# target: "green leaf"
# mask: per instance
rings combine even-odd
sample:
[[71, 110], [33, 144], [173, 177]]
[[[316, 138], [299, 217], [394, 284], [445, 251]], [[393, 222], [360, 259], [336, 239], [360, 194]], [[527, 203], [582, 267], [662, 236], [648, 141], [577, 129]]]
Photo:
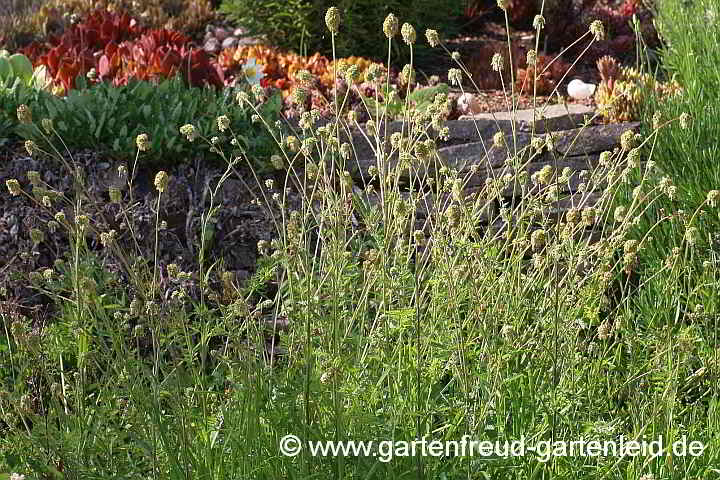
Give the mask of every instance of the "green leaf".
[[12, 75], [12, 68], [10, 63], [8, 59], [0, 56], [0, 81], [4, 82], [9, 79]]
[[97, 121], [92, 113], [89, 109], [85, 108], [84, 111], [85, 114], [88, 119], [89, 127], [89, 131], [94, 131], [96, 127], [97, 123]]
[[277, 115], [281, 112], [283, 105], [283, 98], [281, 92], [277, 92], [268, 99], [262, 107], [262, 112], [265, 114], [273, 115], [273, 116]]
[[417, 102], [417, 103], [432, 102], [438, 94], [442, 93], [446, 94], [449, 93], [449, 85], [442, 83], [432, 87], [421, 88], [410, 93], [408, 97], [410, 101]]
[[104, 110], [102, 113], [98, 122], [97, 128], [95, 129], [94, 136], [97, 139], [99, 139], [103, 128], [107, 119], [108, 111]]
[[11, 67], [13, 75], [22, 79], [23, 83], [28, 85], [33, 73], [33, 67], [31, 62], [25, 55], [18, 53], [12, 55], [7, 59]]
[[79, 74], [75, 77], [75, 88], [78, 90], [84, 90], [88, 88], [87, 79], [85, 75]]

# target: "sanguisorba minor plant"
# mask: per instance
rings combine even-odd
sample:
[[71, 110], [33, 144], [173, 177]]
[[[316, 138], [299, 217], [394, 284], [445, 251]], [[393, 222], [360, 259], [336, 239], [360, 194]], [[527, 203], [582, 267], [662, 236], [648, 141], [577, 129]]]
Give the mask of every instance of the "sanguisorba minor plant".
[[[711, 457], [684, 460], [666, 449], [652, 456], [567, 455], [552, 442], [591, 438], [599, 441], [624, 439], [676, 440], [688, 427], [671, 422], [682, 398], [648, 385], [661, 361], [679, 382], [679, 359], [664, 355], [673, 338], [647, 335], [609, 307], [608, 289], [620, 270], [633, 268], [645, 240], [627, 239], [631, 225], [650, 205], [673, 192], [671, 182], [649, 183], [654, 165], [644, 157], [657, 129], [645, 138], [624, 132], [619, 149], [601, 154], [596, 168], [580, 173], [584, 184], [565, 215], [556, 214], [574, 172], [564, 164], [553, 135], [537, 135], [521, 149], [514, 131], [499, 128], [478, 164], [465, 170], [447, 164], [436, 145], [448, 136], [446, 95], [441, 94], [422, 112], [409, 108], [399, 130], [376, 112], [375, 120], [360, 126], [352, 113], [343, 114], [346, 96], [334, 91], [332, 121], [321, 126], [316, 110], [303, 113], [299, 132], [289, 135], [258, 112], [265, 93], [257, 86], [236, 100], [256, 113], [252, 120], [264, 123], [283, 152], [272, 161], [287, 172], [281, 185], [254, 176], [269, 212], [278, 212], [278, 238], [258, 246], [264, 256], [258, 278], [242, 289], [218, 271], [222, 292], [212, 292], [210, 277], [222, 266], [207, 256], [207, 238], [221, 183], [235, 173], [240, 158], [225, 158], [222, 137], [203, 138], [227, 163], [200, 224], [199, 272], [181, 272], [174, 263], [163, 269], [174, 294], [159, 296], [161, 270], [156, 254], [145, 262], [132, 232], [113, 233], [84, 209], [81, 176], [71, 197], [58, 200], [35, 174], [27, 175], [38, 191], [28, 199], [69, 210], [52, 221], [67, 228], [73, 245], [69, 264], [42, 274], [36, 285], [60, 304], [55, 333], [41, 341], [18, 321], [6, 333], [14, 386], [12, 402], [0, 401], [11, 442], [0, 438], [15, 454], [4, 459], [9, 468], [47, 474], [60, 469], [77, 476], [141, 476], [153, 478], [644, 478], [687, 478], [708, 472]], [[411, 53], [417, 39], [414, 27], [389, 14], [382, 25], [388, 42], [388, 65], [369, 68], [366, 80], [387, 86], [391, 52], [399, 34]], [[127, 273], [131, 292], [113, 290], [108, 265], [98, 265], [85, 240], [93, 229]], [[398, 441], [371, 446], [369, 451], [318, 454], [312, 441]], [[132, 173], [123, 169], [128, 191], [110, 191], [119, 219], [132, 215]], [[458, 443], [465, 437], [493, 442], [494, 454], [462, 455]], [[641, 180], [626, 204], [609, 211], [617, 189], [637, 171]], [[169, 186], [166, 173], [156, 179], [154, 253], [162, 226], [159, 207]], [[276, 297], [251, 306], [257, 282], [272, 277], [280, 285]], [[325, 18], [333, 45], [342, 25], [340, 11], [331, 7]], [[353, 127], [373, 150], [373, 160], [364, 162], [350, 134]], [[313, 77], [298, 71], [295, 97], [301, 105]], [[492, 150], [508, 154], [501, 173], [486, 167]], [[448, 74], [459, 85], [467, 72], [457, 54], [450, 54], [459, 66]], [[399, 443], [420, 440], [456, 442], [433, 449]], [[541, 449], [514, 453], [503, 446], [515, 440]], [[465, 189], [471, 178], [486, 172], [486, 181], [476, 190]], [[218, 117], [217, 129], [234, 137], [228, 117]], [[436, 31], [425, 32], [430, 46], [446, 48]], [[508, 191], [522, 192], [522, 202], [508, 205], [503, 196]], [[409, 89], [415, 76], [412, 60], [402, 72]], [[591, 24], [589, 43], [603, 36], [602, 24]], [[190, 142], [200, 137], [190, 123], [180, 129]], [[17, 180], [7, 180], [11, 195], [25, 193]], [[527, 166], [543, 159], [548, 165], [531, 176]], [[334, 73], [351, 80], [358, 73], [352, 66]], [[704, 409], [701, 402], [682, 405], [696, 416]], [[138, 155], [149, 146], [147, 136], [137, 137]], [[31, 123], [30, 111], [20, 108], [18, 120]], [[545, 20], [539, 15], [534, 24], [539, 38]], [[637, 347], [650, 344], [649, 355], [636, 355]], [[493, 58], [494, 70], [502, 72], [500, 55]], [[391, 101], [376, 94], [375, 106]], [[30, 154], [40, 148], [30, 141]]]
[[[289, 322], [284, 364], [272, 365], [273, 375], [290, 391], [267, 418], [274, 440], [291, 433], [301, 439], [298, 456], [276, 460], [290, 477], [435, 478], [440, 474], [476, 477], [474, 471], [501, 478], [524, 478], [557, 474], [597, 478], [653, 478], [651, 473], [681, 475], [708, 468], [708, 462], [673, 464], [667, 450], [648, 456], [523, 455], [465, 456], [447, 453], [441, 456], [411, 454], [401, 446], [372, 455], [318, 455], [312, 453], [312, 441], [459, 440], [465, 435], [483, 440], [567, 441], [589, 436], [599, 440], [638, 439], [648, 434], [674, 441], [682, 431], [657, 412], [669, 400], [659, 391], [649, 398], [642, 380], [653, 368], [647, 362], [621, 363], [639, 333], [611, 308], [608, 292], [619, 271], [631, 269], [645, 240], [628, 240], [629, 227], [657, 200], [672, 193], [671, 182], [649, 183], [655, 164], [647, 158], [649, 144], [660, 128], [645, 138], [628, 130], [622, 135], [620, 148], [602, 153], [597, 168], [581, 172], [582, 186], [566, 214], [557, 215], [573, 172], [556, 149], [554, 135], [534, 135], [530, 144], [519, 149], [514, 126], [509, 133], [499, 126], [491, 145], [483, 145], [486, 160], [464, 170], [450, 167], [437, 152], [437, 143], [447, 137], [447, 96], [440, 93], [427, 111], [408, 113], [399, 129], [392, 131], [384, 117], [360, 126], [351, 112], [344, 116], [345, 97], [334, 92], [334, 118], [320, 126], [316, 110], [302, 113], [299, 134], [276, 134], [284, 155], [274, 159], [287, 170], [284, 184], [271, 193], [273, 203], [285, 208], [289, 186], [300, 189], [302, 203], [283, 216], [279, 237], [270, 245], [283, 277], [278, 309]], [[417, 33], [390, 13], [382, 25], [388, 40], [388, 63], [398, 33], [412, 53]], [[640, 182], [627, 203], [609, 211], [619, 187], [628, 182], [631, 172], [639, 172]], [[374, 153], [372, 162], [361, 161], [350, 129], [360, 133]], [[500, 174], [489, 165], [489, 149], [507, 151], [506, 169]], [[333, 43], [341, 28], [340, 12], [331, 7], [325, 18]], [[293, 92], [301, 104], [313, 77], [307, 72], [297, 72], [300, 87]], [[449, 72], [450, 80], [460, 86], [467, 71], [457, 54], [448, 52], [459, 66]], [[388, 78], [379, 66], [369, 68], [365, 80], [387, 85]], [[485, 170], [487, 178], [481, 189], [465, 190], [470, 178]], [[589, 25], [589, 43], [603, 38], [603, 25], [598, 20]], [[522, 192], [521, 203], [509, 206], [503, 198], [506, 191]], [[258, 88], [255, 100], [242, 93], [237, 100], [253, 109], [263, 94]], [[551, 162], [530, 177], [527, 166], [544, 158]], [[351, 67], [335, 72], [351, 85], [357, 72]], [[446, 48], [435, 30], [425, 32], [430, 45]], [[401, 71], [409, 88], [413, 81], [413, 61]], [[545, 20], [540, 14], [534, 21], [538, 43]], [[491, 61], [494, 71], [503, 71], [500, 51]], [[516, 111], [515, 92], [510, 92], [507, 108]], [[376, 106], [390, 100], [376, 97]], [[664, 266], [656, 274], [668, 274]]]
[[[238, 469], [236, 461], [223, 455], [226, 441], [245, 435], [239, 427], [223, 425], [223, 397], [250, 377], [258, 352], [265, 352], [265, 336], [260, 317], [268, 302], [250, 304], [272, 269], [259, 266], [257, 276], [245, 288], [238, 288], [221, 264], [208, 257], [209, 226], [218, 210], [218, 190], [237, 163], [228, 159], [218, 181], [211, 187], [198, 230], [198, 272], [184, 272], [174, 263], [160, 265], [159, 239], [167, 226], [161, 212], [169, 192], [169, 173], [160, 170], [153, 179], [155, 197], [148, 206], [154, 220], [152, 239], [143, 239], [137, 229], [137, 210], [144, 208], [134, 189], [140, 157], [152, 147], [147, 133], [136, 136], [137, 153], [132, 166], [119, 165], [114, 185], [98, 196], [88, 186], [83, 167], [65, 145], [49, 117], [36, 124], [27, 105], [17, 108], [17, 120], [36, 131], [43, 144], [30, 140], [24, 142], [28, 154], [56, 160], [72, 179], [68, 192], [48, 184], [40, 171], [26, 171], [27, 188], [16, 177], [5, 181], [9, 194], [34, 204], [46, 218], [33, 220], [32, 251], [22, 255], [31, 265], [39, 247], [47, 238], [45, 232], [70, 242], [66, 253], [60, 253], [53, 265], [30, 273], [29, 286], [53, 302], [53, 320], [47, 325], [37, 325], [3, 305], [0, 316], [5, 327], [1, 355], [0, 424], [1, 469], [47, 476], [63, 475], [76, 478], [140, 476], [184, 479], [189, 474], [221, 478]], [[199, 133], [189, 124], [179, 131], [193, 141]], [[223, 115], [215, 121], [221, 133], [230, 127], [229, 119]], [[220, 290], [209, 288], [211, 275], [220, 282]], [[219, 143], [218, 137], [204, 139], [212, 146]], [[109, 195], [109, 204], [101, 197]]]

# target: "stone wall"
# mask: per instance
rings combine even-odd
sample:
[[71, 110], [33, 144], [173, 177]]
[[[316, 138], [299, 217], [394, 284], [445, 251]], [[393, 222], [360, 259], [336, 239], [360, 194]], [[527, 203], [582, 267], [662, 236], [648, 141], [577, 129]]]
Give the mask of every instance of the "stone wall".
[[[593, 111], [581, 105], [551, 105], [534, 118], [532, 110], [515, 112], [513, 133], [513, 116], [506, 113], [477, 115], [474, 119], [463, 118], [445, 123], [449, 130], [449, 139], [437, 145], [440, 164], [459, 171], [459, 178], [465, 179], [463, 195], [467, 199], [482, 189], [488, 179], [499, 178], [507, 174], [515, 174], [515, 169], [506, 162], [510, 152], [519, 151], [530, 144], [534, 136], [543, 138], [551, 132], [554, 139], [554, 151], [545, 149], [524, 166], [529, 178], [548, 164], [560, 172], [567, 166], [573, 171], [568, 182], [559, 187], [561, 199], [543, 212], [559, 218], [570, 209], [594, 206], [601, 196], [601, 191], [581, 192], [581, 184], [587, 183], [580, 172], [596, 169], [601, 151], [612, 151], [619, 146], [621, 134], [627, 130], [637, 130], [639, 123], [599, 125], [584, 122], [592, 117]], [[369, 167], [376, 164], [372, 149], [367, 140], [358, 130], [351, 135], [356, 154], [348, 165], [355, 182], [361, 186], [369, 180]], [[506, 226], [498, 217], [500, 207], [516, 205], [522, 200], [523, 186], [516, 182], [504, 188], [501, 201], [495, 200], [483, 206], [480, 223], [491, 224], [500, 231]], [[436, 200], [432, 193], [427, 193], [418, 210], [416, 227], [422, 226], [429, 210], [434, 210]], [[435, 191], [416, 177], [413, 182], [406, 176], [401, 182], [408, 197], [410, 191]], [[503, 132], [507, 147], [492, 147], [494, 134], [499, 131]], [[402, 129], [402, 122], [389, 122], [387, 136]], [[450, 192], [440, 197], [440, 211], [450, 203]], [[419, 175], [424, 179], [438, 175], [435, 167]], [[377, 196], [370, 198], [365, 198], [372, 203], [379, 202]], [[529, 179], [525, 189], [534, 188]], [[394, 164], [398, 158], [393, 158], [389, 163]], [[361, 188], [356, 188], [356, 193], [362, 193]]]

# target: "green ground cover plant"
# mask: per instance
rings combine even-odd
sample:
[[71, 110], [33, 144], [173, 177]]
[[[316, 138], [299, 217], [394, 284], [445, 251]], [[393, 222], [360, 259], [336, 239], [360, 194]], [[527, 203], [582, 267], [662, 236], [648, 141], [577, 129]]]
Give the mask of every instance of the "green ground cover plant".
[[[81, 88], [72, 91], [65, 97], [59, 97], [46, 92], [26, 88], [19, 84], [7, 89], [0, 89], [0, 122], [6, 126], [6, 132], [13, 132], [24, 140], [32, 140], [39, 148], [48, 149], [47, 136], [51, 132], [41, 130], [40, 125], [20, 123], [14, 113], [21, 104], [27, 105], [37, 120], [53, 119], [53, 127], [68, 147], [75, 149], [92, 148], [105, 152], [120, 160], [133, 159], [136, 147], [134, 138], [141, 133], [148, 133], [152, 139], [152, 150], [142, 159], [149, 164], [170, 164], [193, 160], [198, 154], [209, 160], [217, 158], [207, 145], [189, 144], [182, 141], [178, 134], [179, 127], [193, 120], [199, 133], [211, 137], [215, 129], [217, 117], [226, 113], [232, 120], [231, 125], [238, 133], [235, 148], [237, 152], [244, 150], [260, 162], [256, 166], [269, 168], [268, 160], [273, 151], [272, 137], [257, 122], [253, 124], [251, 116], [235, 103], [233, 88], [218, 92], [209, 88], [187, 88], [179, 77], [155, 83], [146, 81], [132, 81], [122, 87], [113, 87], [106, 82], [88, 87], [81, 76], [77, 78]], [[282, 106], [279, 94], [265, 104], [261, 115], [276, 117]]]
[[[233, 106], [175, 127], [178, 138], [194, 149], [203, 143], [224, 161], [225, 171], [209, 185], [196, 272], [159, 261], [160, 206], [172, 195], [164, 169], [154, 177], [155, 250], [148, 255], [133, 250], [133, 230], [109, 230], [87, 210], [88, 197], [71, 154], [66, 166], [74, 187], [52, 198], [26, 191], [17, 179], [6, 180], [8, 195], [45, 205], [47, 232], [63, 230], [71, 247], [65, 257], [31, 275], [26, 281], [56, 305], [52, 322], [38, 327], [12, 309], [3, 310], [0, 350], [0, 471], [42, 478], [115, 478], [482, 479], [679, 479], [712, 477], [718, 466], [718, 360], [716, 304], [704, 298], [702, 315], [683, 315], [689, 277], [698, 293], [718, 288], [713, 268], [687, 277], [695, 257], [714, 259], [684, 228], [679, 252], [664, 262], [645, 261], [644, 252], [670, 220], [646, 220], [656, 204], [676, 214], [679, 181], [664, 180], [661, 140], [670, 131], [681, 139], [700, 126], [696, 103], [677, 103], [642, 134], [624, 133], [619, 149], [601, 154], [598, 167], [585, 173], [584, 194], [601, 196], [596, 206], [571, 210], [558, 222], [552, 213], [572, 172], [555, 168], [562, 159], [552, 135], [536, 135], [528, 148], [516, 149], [515, 136], [495, 135], [487, 150], [509, 147], [510, 176], [490, 179], [475, 196], [463, 191], [469, 175], [446, 167], [437, 153], [447, 113], [447, 93], [439, 91], [421, 112], [404, 106], [404, 130], [381, 142], [390, 96], [365, 104], [375, 112], [364, 130], [376, 162], [354, 178], [354, 148], [339, 134], [358, 124], [351, 113], [320, 127], [317, 112], [306, 111], [296, 133], [278, 128], [260, 87], [233, 93]], [[653, 455], [561, 455], [410, 456], [401, 454], [313, 456], [308, 441], [461, 440], [466, 435], [477, 440], [547, 442], [587, 439], [661, 441], [665, 449]], [[239, 283], [224, 270], [222, 259], [207, 258], [204, 248], [222, 204], [219, 193], [241, 164], [248, 165], [261, 192], [259, 200], [278, 227], [276, 239], [257, 244], [262, 258], [251, 280]], [[454, 57], [450, 81], [462, 88], [468, 70], [434, 29], [421, 33], [393, 14], [382, 23], [389, 65], [397, 48], [407, 50], [406, 76], [412, 75], [414, 50], [421, 41]], [[234, 121], [254, 116], [278, 148], [271, 160], [281, 177], [264, 178], [251, 152], [234, 150], [248, 126]], [[613, 297], [613, 285], [623, 284], [637, 268], [673, 287], [655, 296], [661, 307], [657, 316], [622, 287]], [[21, 128], [37, 130], [50, 145], [61, 145], [60, 119], [21, 102], [14, 110]], [[162, 149], [149, 130], [128, 130], [138, 163]], [[717, 193], [702, 184], [695, 207], [717, 217]], [[330, 44], [334, 47], [345, 17], [332, 7], [324, 15]], [[577, 42], [588, 48], [605, 36], [602, 24], [595, 21]], [[670, 447], [683, 439], [703, 443], [701, 455], [680, 455]], [[523, 167], [543, 153], [556, 162], [529, 178]], [[524, 193], [521, 204], [505, 205], [501, 192], [513, 184]], [[297, 435], [302, 450], [286, 457], [280, 449], [286, 435]], [[389, 78], [380, 68], [370, 68], [366, 80], [388, 89]], [[133, 196], [113, 199], [122, 215], [134, 215]], [[34, 171], [26, 176], [39, 193], [49, 188]], [[313, 80], [310, 72], [299, 72], [300, 97]], [[535, 17], [536, 50], [540, 44], [545, 18]], [[339, 113], [347, 97], [335, 91], [332, 108]], [[43, 227], [30, 232], [36, 245], [48, 238]], [[515, 110], [514, 80], [507, 91], [508, 110]], [[690, 157], [695, 146], [686, 139], [677, 150]], [[503, 72], [500, 52], [491, 60], [494, 73]], [[134, 174], [118, 171], [132, 193]], [[428, 210], [427, 222], [417, 223], [417, 207]], [[91, 246], [99, 243], [112, 255], [102, 257]], [[48, 162], [64, 159], [48, 147]], [[478, 228], [482, 218], [497, 228]], [[591, 230], [603, 235], [594, 243]]]

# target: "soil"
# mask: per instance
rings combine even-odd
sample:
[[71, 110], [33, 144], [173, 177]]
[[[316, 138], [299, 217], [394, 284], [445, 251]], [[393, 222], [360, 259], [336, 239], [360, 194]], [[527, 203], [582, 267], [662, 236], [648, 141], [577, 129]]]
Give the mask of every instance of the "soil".
[[[73, 182], [65, 167], [55, 159], [29, 157], [21, 142], [0, 147], [0, 181], [5, 193], [0, 196], [0, 277], [0, 313], [11, 311], [33, 318], [48, 307], [49, 300], [38, 285], [33, 286], [28, 279], [31, 273], [54, 267], [55, 258], [69, 260], [69, 240], [64, 228], [51, 232], [54, 213], [62, 209], [70, 223], [74, 222], [72, 204], [58, 200], [48, 209], [30, 194], [13, 196], [8, 193], [5, 182], [13, 178], [19, 181], [24, 193], [33, 191], [26, 172], [32, 170], [39, 171], [46, 187], [73, 197]], [[86, 150], [66, 155], [65, 161], [77, 164], [85, 179], [82, 212], [90, 217], [92, 226], [86, 235], [87, 247], [91, 255], [123, 285], [130, 285], [127, 271], [115, 253], [101, 245], [99, 234], [113, 229], [117, 231], [117, 245], [145, 260], [151, 267], [155, 249], [155, 216], [158, 195], [152, 183], [157, 170], [138, 169], [133, 192], [134, 200], [129, 208], [129, 191], [124, 192], [124, 205], [128, 213], [117, 204], [110, 202], [108, 187], [117, 184], [117, 163], [97, 152]], [[166, 296], [171, 295], [173, 286], [167, 277], [165, 267], [170, 263], [176, 263], [182, 271], [197, 272], [202, 216], [210, 208], [210, 192], [223, 172], [220, 168], [204, 165], [199, 160], [166, 168], [170, 178], [167, 191], [161, 198], [159, 219], [168, 223], [158, 238], [158, 263], [160, 267], [160, 286]], [[210, 228], [214, 231], [207, 250], [208, 266], [217, 260], [223, 259], [215, 268], [230, 272], [239, 285], [250, 276], [257, 266], [257, 241], [271, 239], [275, 230], [272, 218], [276, 214], [250, 202], [261, 195], [251, 173], [239, 167], [233, 176], [222, 185], [215, 203], [219, 208]], [[42, 242], [34, 244], [29, 235], [32, 228], [40, 229], [46, 235]], [[196, 274], [191, 283], [198, 282]]]
[[[458, 51], [463, 62], [473, 73], [474, 81], [481, 87], [477, 90], [469, 81], [464, 82], [463, 89], [452, 88], [451, 92], [458, 95], [463, 91], [475, 94], [479, 101], [481, 113], [508, 111], [509, 82], [505, 82], [507, 94], [499, 83], [499, 74], [490, 70], [490, 61], [492, 52], [507, 53], [507, 37], [505, 25], [499, 21], [487, 20], [472, 29], [474, 33], [446, 41], [446, 47], [451, 52]], [[558, 95], [567, 96], [567, 85], [573, 78], [579, 78], [588, 83], [599, 83], [600, 77], [594, 62], [583, 62], [581, 58], [568, 72], [564, 79], [558, 83], [557, 92], [551, 97], [547, 95], [537, 95], [534, 101], [531, 88], [515, 92], [516, 109], [531, 109], [536, 99], [538, 106], [546, 102], [557, 103], [561, 100]], [[458, 66], [443, 49], [435, 49], [435, 53], [422, 64], [417, 66], [421, 78], [436, 75], [440, 77], [441, 81], [447, 82], [447, 71]], [[535, 48], [534, 30], [525, 30], [511, 29], [510, 37], [515, 53], [519, 52], [523, 57], [528, 50]], [[579, 102], [594, 107], [593, 99]], [[540, 45], [539, 54], [545, 53]], [[555, 57], [552, 51], [548, 53], [551, 57]]]

